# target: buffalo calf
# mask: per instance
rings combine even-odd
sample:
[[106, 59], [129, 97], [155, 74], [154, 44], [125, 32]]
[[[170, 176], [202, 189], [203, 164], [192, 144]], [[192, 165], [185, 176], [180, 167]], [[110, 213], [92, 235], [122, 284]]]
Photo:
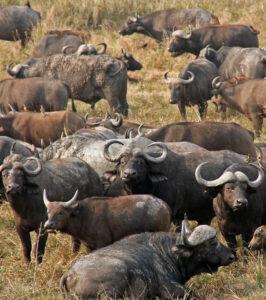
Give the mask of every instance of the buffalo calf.
[[249, 249], [252, 250], [262, 250], [260, 249], [266, 250], [266, 226], [264, 225], [259, 227], [255, 230], [255, 231], [253, 235], [252, 239], [249, 244]]

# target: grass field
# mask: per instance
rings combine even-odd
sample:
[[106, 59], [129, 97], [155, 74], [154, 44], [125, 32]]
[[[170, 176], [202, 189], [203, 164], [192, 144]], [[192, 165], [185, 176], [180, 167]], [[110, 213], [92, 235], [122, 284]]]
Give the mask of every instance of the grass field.
[[[30, 56], [35, 42], [48, 30], [71, 28], [88, 32], [88, 41], [92, 43], [106, 42], [108, 46], [107, 53], [114, 56], [119, 54], [122, 47], [132, 53], [144, 66], [143, 70], [129, 74], [139, 82], [135, 83], [129, 83], [128, 94], [128, 102], [130, 106], [129, 118], [136, 121], [160, 125], [181, 120], [178, 108], [169, 104], [169, 92], [162, 75], [168, 70], [172, 76], [176, 76], [184, 65], [193, 59], [192, 55], [184, 55], [177, 58], [171, 58], [167, 51], [167, 41], [161, 44], [141, 35], [122, 37], [117, 33], [120, 26], [129, 15], [142, 14], [158, 9], [173, 7], [201, 7], [209, 10], [220, 18], [221, 23], [246, 23], [251, 24], [260, 31], [260, 47], [266, 47], [266, 0], [224, 0], [216, 1], [206, 0], [202, 1], [196, 0], [179, 1], [175, 0], [155, 0], [151, 1], [141, 0], [55, 0], [31, 0], [31, 4], [33, 8], [41, 12], [43, 19], [42, 24], [34, 31], [33, 39], [25, 49], [21, 49], [19, 42], [12, 42], [0, 41], [0, 79], [6, 78], [5, 66], [10, 63], [19, 63]], [[15, 231], [13, 216], [7, 204], [0, 206], [0, 299], [64, 299], [59, 289], [59, 280], [62, 274], [76, 257], [71, 253], [70, 238], [59, 234], [49, 237], [43, 264], [38, 267], [33, 263], [28, 266], [24, 265], [21, 256], [20, 243]], [[266, 258], [261, 256], [250, 256], [244, 260], [240, 254], [240, 259], [229, 267], [221, 268], [218, 273], [212, 275], [206, 274], [195, 277], [187, 284], [198, 293], [201, 299], [266, 299]], [[100, 101], [96, 106], [96, 111], [92, 112], [87, 104], [79, 102], [78, 107], [79, 112], [83, 114], [87, 112], [101, 116], [105, 115], [108, 108], [107, 101]], [[243, 116], [233, 112], [226, 120], [236, 122], [247, 128], [252, 129], [250, 122]], [[220, 115], [216, 113], [210, 103], [207, 120], [220, 120]], [[23, 1], [0, 0], [0, 6], [23, 3]], [[193, 110], [188, 109], [188, 119], [194, 121], [198, 119]], [[88, 19], [98, 27], [93, 30], [87, 27]], [[266, 132], [265, 127], [259, 141], [266, 141]], [[79, 256], [86, 252], [83, 248]], [[146, 48], [141, 47], [146, 43], [148, 44]]]

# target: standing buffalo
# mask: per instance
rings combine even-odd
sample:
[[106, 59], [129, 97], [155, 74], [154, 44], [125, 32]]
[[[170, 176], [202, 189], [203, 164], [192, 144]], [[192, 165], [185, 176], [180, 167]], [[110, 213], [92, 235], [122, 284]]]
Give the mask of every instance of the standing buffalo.
[[26, 158], [16, 153], [6, 157], [0, 168], [6, 196], [14, 215], [16, 225], [16, 229], [21, 241], [23, 250], [23, 255], [26, 262], [30, 262], [31, 258], [31, 243], [30, 232], [35, 231], [38, 235], [37, 241], [35, 245], [34, 252], [37, 258], [37, 262], [41, 263], [44, 252], [47, 236], [43, 228], [47, 217], [46, 208], [44, 204], [42, 195], [44, 189], [49, 190], [48, 195], [49, 199], [63, 201], [68, 198], [70, 194], [74, 194], [75, 190], [79, 188], [79, 199], [91, 196], [102, 195], [102, 190], [100, 180], [96, 173], [90, 166], [80, 159], [74, 158], [55, 160], [45, 162], [35, 157], [30, 157]]
[[170, 101], [171, 104], [178, 104], [179, 110], [183, 119], [186, 120], [186, 113], [185, 106], [191, 106], [197, 105], [198, 107], [200, 118], [205, 118], [207, 111], [207, 100], [211, 99], [212, 95], [211, 91], [212, 87], [212, 83], [213, 79], [217, 76], [218, 70], [216, 66], [211, 62], [205, 59], [197, 59], [186, 66], [176, 78], [169, 79], [167, 75], [168, 73], [165, 74], [165, 79], [169, 86], [171, 92]]
[[15, 77], [21, 78], [34, 77], [42, 77], [50, 79], [59, 79], [67, 83], [71, 90], [73, 98], [80, 100], [93, 105], [101, 99], [104, 98], [108, 101], [111, 108], [115, 111], [128, 115], [128, 105], [126, 97], [127, 91], [127, 70], [125, 66], [121, 61], [105, 55], [80, 55], [82, 56], [58, 54], [38, 59], [37, 58], [35, 63], [29, 66], [29, 65], [20, 64], [14, 67], [12, 71]]
[[199, 27], [204, 26], [210, 24], [219, 24], [217, 17], [213, 15], [209, 12], [205, 10], [201, 9], [166, 9], [153, 12], [142, 17], [129, 17], [126, 24], [123, 26], [119, 32], [122, 35], [130, 35], [134, 33], [140, 33], [146, 35], [159, 41], [161, 41], [169, 35], [175, 30], [187, 27], [188, 26]]
[[8, 6], [0, 9], [0, 39], [4, 40], [11, 41], [21, 40], [21, 46], [24, 47], [31, 36], [31, 33], [34, 26], [36, 26], [41, 19], [40, 13], [32, 9], [29, 2], [24, 6]]
[[266, 101], [265, 97], [266, 91], [266, 79], [253, 79], [241, 81], [239, 84], [233, 84], [228, 81], [223, 82], [219, 82], [219, 76], [213, 80], [213, 94], [222, 96], [222, 103], [229, 107], [238, 111], [243, 114], [251, 121], [257, 137], [259, 137], [261, 132], [263, 123], [263, 119], [265, 116], [265, 111]]
[[85, 41], [85, 34], [81, 32], [79, 32], [68, 30], [64, 30], [60, 31], [58, 30], [54, 30], [48, 32], [37, 44], [34, 48], [33, 51], [32, 56], [36, 58], [38, 58], [52, 55], [61, 53], [63, 47], [68, 46], [72, 47], [71, 48], [71, 52], [75, 52], [81, 44], [82, 45]]
[[264, 225], [256, 229], [253, 235], [253, 237], [249, 244], [249, 249], [252, 250], [262, 250], [260, 249], [266, 250], [266, 226]]
[[241, 25], [233, 25], [230, 24], [226, 25], [211, 25], [194, 30], [188, 34], [181, 30], [173, 31], [172, 38], [168, 50], [172, 56], [177, 56], [187, 52], [191, 53], [197, 56], [199, 56], [201, 50], [208, 45], [217, 50], [223, 46], [227, 46], [231, 47], [235, 46], [242, 47], [258, 47], [259, 44], [258, 39], [258, 34], [260, 33], [251, 26]]
[[10, 112], [6, 115], [0, 115], [0, 135], [4, 135], [17, 139], [25, 141], [38, 147], [44, 146], [48, 146], [52, 142], [60, 138], [62, 133], [67, 135], [75, 133], [79, 129], [85, 127], [86, 124], [84, 118], [80, 117], [77, 113], [66, 111], [58, 111], [54, 112], [44, 112], [40, 113], [30, 112]]
[[[253, 141], [254, 139], [254, 134], [248, 130], [235, 123], [227, 123], [204, 121], [206, 122], [184, 122], [169, 124], [154, 130], [144, 136], [156, 142], [158, 141], [165, 142], [180, 142], [185, 141], [193, 143], [211, 151], [223, 150], [224, 149], [230, 150], [240, 154], [247, 155], [256, 160], [256, 149]], [[216, 139], [218, 135], [220, 139]]]
[[108, 245], [128, 235], [144, 232], [169, 231], [171, 218], [171, 213], [167, 204], [163, 201], [151, 195], [139, 195], [121, 196], [113, 198], [99, 197], [87, 198], [80, 201], [76, 200], [77, 196], [66, 202], [50, 202], [47, 197], [45, 190], [44, 192], [44, 202], [47, 208], [48, 218], [45, 224], [45, 229], [50, 230], [57, 230], [69, 234], [76, 239], [84, 243], [88, 251], [91, 251]]
[[202, 225], [198, 226], [192, 231], [187, 222], [183, 220], [181, 234], [167, 233], [145, 233], [133, 235], [104, 248], [97, 250], [90, 254], [79, 258], [62, 277], [60, 284], [63, 291], [73, 294], [82, 299], [94, 299], [102, 297], [110, 299], [122, 299], [126, 298], [135, 299], [181, 299], [186, 294], [184, 285], [192, 276], [205, 272], [212, 273], [217, 271], [219, 266], [226, 266], [233, 262], [235, 258], [231, 250], [222, 245], [217, 239], [215, 229], [207, 225]]
[[[31, 78], [19, 79], [7, 79], [0, 81], [0, 106], [2, 111], [7, 112], [10, 110], [10, 105], [17, 110], [41, 111], [40, 110], [42, 106], [46, 111], [51, 111], [64, 110], [67, 106], [68, 98], [71, 98], [72, 104], [72, 110], [76, 112], [76, 110], [72, 96], [69, 86], [65, 83], [59, 80], [49, 80], [36, 77]], [[8, 67], [7, 69], [10, 75], [15, 76], [17, 70], [12, 70]]]
[[[217, 178], [211, 180], [207, 180], [201, 175], [201, 171], [205, 163], [201, 163], [197, 168], [195, 172], [195, 176], [198, 183], [204, 186], [214, 196], [213, 206], [218, 221], [218, 225], [225, 239], [230, 247], [235, 250], [237, 245], [236, 240], [236, 236], [241, 234], [244, 242], [244, 246], [247, 246], [252, 237], [253, 233], [257, 227], [266, 222], [266, 210], [265, 191], [264, 171], [258, 166], [254, 164], [243, 164], [235, 163], [225, 169], [223, 173]], [[210, 164], [208, 164], [208, 168], [210, 168]]]

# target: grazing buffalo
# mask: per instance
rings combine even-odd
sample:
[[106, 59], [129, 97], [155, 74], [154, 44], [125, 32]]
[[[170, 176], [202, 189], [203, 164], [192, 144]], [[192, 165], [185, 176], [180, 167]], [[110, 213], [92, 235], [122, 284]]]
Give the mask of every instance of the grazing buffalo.
[[122, 35], [130, 35], [134, 33], [140, 33], [146, 35], [159, 41], [161, 41], [168, 36], [175, 30], [189, 26], [198, 27], [204, 26], [210, 24], [219, 24], [218, 18], [207, 11], [202, 9], [166, 9], [153, 12], [142, 17], [129, 17], [126, 24], [123, 26], [119, 32]]
[[[197, 168], [195, 172], [195, 176], [198, 183], [205, 187], [214, 197], [213, 206], [220, 230], [228, 244], [235, 251], [237, 244], [235, 236], [241, 234], [244, 242], [244, 246], [247, 246], [256, 228], [265, 222], [264, 213], [266, 211], [265, 190], [264, 172], [261, 167], [255, 164], [243, 164], [235, 163], [225, 169], [219, 177], [211, 180], [207, 180], [201, 175], [201, 171], [204, 167], [205, 163], [201, 163]], [[210, 163], [207, 168], [211, 168]]]
[[[51, 111], [64, 110], [67, 106], [68, 98], [71, 98], [72, 102], [72, 110], [76, 111], [73, 98], [69, 87], [67, 84], [59, 80], [49, 80], [37, 77], [32, 78], [18, 79], [5, 79], [0, 82], [0, 107], [4, 112], [8, 112], [10, 109], [9, 104], [17, 110], [41, 111], [40, 110], [42, 106], [46, 111]], [[9, 67], [8, 70], [9, 74], [13, 76], [15, 75]]]
[[174, 220], [180, 220], [186, 211], [190, 219], [199, 221], [202, 224], [207, 224], [213, 217], [212, 199], [196, 181], [194, 175], [196, 167], [202, 162], [206, 160], [214, 162], [215, 167], [209, 170], [207, 174], [208, 178], [219, 176], [220, 172], [230, 165], [235, 162], [244, 162], [245, 158], [238, 154], [227, 150], [219, 151], [208, 151], [198, 146], [190, 151], [182, 151], [176, 147], [179, 143], [172, 143], [166, 144], [159, 142], [155, 142], [143, 137], [138, 137], [131, 139], [117, 139], [106, 141], [104, 151], [105, 159], [116, 165], [106, 173], [106, 177], [110, 177], [112, 181], [115, 175], [120, 178], [124, 184], [125, 190], [132, 194], [151, 194], [163, 200], [169, 205], [172, 210], [172, 216]]
[[73, 55], [56, 54], [48, 57], [37, 59], [35, 63], [31, 65], [20, 64], [14, 67], [13, 70], [14, 76], [19, 78], [36, 77], [42, 77], [50, 79], [59, 79], [67, 83], [70, 88], [74, 98], [89, 103], [93, 106], [101, 99], [104, 98], [108, 101], [112, 110], [128, 115], [128, 105], [126, 97], [127, 91], [127, 70], [125, 66], [121, 61], [106, 55], [83, 55], [79, 56]]
[[30, 232], [35, 231], [38, 235], [34, 250], [38, 263], [42, 262], [42, 257], [44, 253], [47, 235], [44, 231], [44, 224], [47, 218], [46, 208], [43, 201], [43, 190], [47, 188], [49, 199], [63, 201], [68, 198], [70, 194], [74, 194], [75, 190], [79, 188], [79, 199], [91, 196], [102, 195], [102, 189], [100, 180], [95, 172], [90, 166], [80, 159], [74, 158], [55, 160], [45, 162], [33, 156], [26, 158], [16, 153], [6, 157], [0, 168], [1, 173], [6, 196], [14, 215], [17, 232], [21, 240], [25, 262], [30, 262], [31, 258], [31, 243]]
[[63, 30], [61, 31], [57, 30], [53, 30], [48, 32], [37, 44], [34, 48], [33, 51], [32, 56], [36, 58], [38, 58], [52, 55], [61, 53], [63, 47], [68, 46], [72, 47], [67, 51], [75, 52], [78, 48], [80, 45], [84, 44], [85, 40], [85, 35], [83, 32], [67, 30]]
[[255, 231], [253, 235], [252, 239], [249, 244], [249, 246], [248, 246], [250, 250], [266, 250], [266, 226], [264, 225], [259, 227], [255, 230]]
[[77, 193], [72, 199], [67, 202], [50, 202], [47, 198], [46, 191], [44, 191], [43, 199], [47, 208], [48, 218], [44, 226], [46, 230], [58, 230], [61, 232], [69, 234], [74, 238], [84, 243], [88, 251], [91, 251], [108, 245], [128, 235], [144, 232], [169, 231], [170, 226], [171, 214], [169, 207], [165, 202], [151, 195], [138, 195], [122, 196], [113, 198], [101, 197], [86, 198], [81, 201], [76, 201]]
[[179, 110], [183, 119], [186, 120], [186, 111], [185, 106], [191, 106], [197, 105], [198, 107], [200, 118], [205, 118], [207, 111], [207, 100], [211, 99], [212, 95], [211, 91], [213, 79], [217, 76], [218, 70], [216, 66], [211, 62], [205, 59], [197, 59], [186, 66], [176, 78], [169, 79], [167, 75], [168, 73], [165, 74], [165, 80], [169, 87], [171, 93], [170, 100], [170, 104], [178, 104]]
[[229, 81], [219, 82], [219, 76], [213, 80], [213, 94], [222, 96], [222, 103], [229, 107], [238, 111], [243, 114], [251, 121], [257, 137], [259, 137], [261, 132], [263, 123], [263, 118], [265, 117], [266, 97], [265, 99], [266, 89], [266, 79], [252, 79], [248, 80], [240, 81], [240, 83], [233, 84]]
[[243, 25], [233, 25], [230, 24], [226, 25], [211, 25], [200, 28], [194, 30], [188, 34], [181, 30], [174, 31], [172, 34], [172, 38], [168, 50], [173, 57], [178, 56], [186, 52], [199, 56], [201, 50], [209, 44], [213, 49], [217, 50], [223, 46], [227, 46], [232, 47], [236, 46], [241, 47], [258, 47], [259, 44], [258, 39], [258, 34], [260, 33], [251, 26]]
[[130, 298], [135, 299], [181, 299], [186, 294], [184, 285], [191, 277], [202, 272], [213, 273], [217, 271], [218, 267], [228, 265], [234, 261], [235, 257], [230, 249], [222, 245], [218, 240], [216, 236], [216, 230], [208, 225], [202, 225], [198, 226], [192, 231], [187, 221], [183, 221], [181, 233], [145, 233], [133, 235], [104, 248], [97, 250], [90, 254], [79, 258], [62, 277], [60, 284], [63, 291], [73, 294], [82, 299], [92, 299], [100, 297], [116, 299]]
[[207, 47], [202, 50], [200, 56], [203, 56], [216, 64], [219, 69], [219, 73], [222, 80], [228, 80], [235, 77], [239, 77], [243, 76], [250, 79], [262, 78], [266, 77], [266, 50], [259, 48], [252, 48], [230, 47], [222, 47], [217, 51], [207, 46]]
[[21, 40], [21, 46], [24, 47], [31, 36], [31, 33], [34, 26], [36, 26], [41, 19], [40, 13], [32, 9], [29, 2], [24, 6], [7, 6], [0, 9], [0, 39], [10, 41], [14, 41]]
[[85, 127], [86, 124], [84, 118], [81, 117], [76, 113], [68, 111], [44, 112], [40, 113], [30, 112], [15, 112], [11, 111], [6, 115], [0, 115], [0, 135], [4, 135], [17, 139], [25, 141], [38, 147], [47, 146], [52, 142], [60, 138], [62, 134], [70, 135], [74, 133], [81, 128]]

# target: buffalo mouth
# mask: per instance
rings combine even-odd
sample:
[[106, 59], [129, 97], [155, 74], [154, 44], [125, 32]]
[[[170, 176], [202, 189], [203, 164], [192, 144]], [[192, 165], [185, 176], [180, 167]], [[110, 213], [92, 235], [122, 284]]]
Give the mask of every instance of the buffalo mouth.
[[238, 204], [236, 205], [232, 208], [233, 212], [240, 212], [246, 209], [247, 208], [247, 204], [243, 203], [244, 204]]

